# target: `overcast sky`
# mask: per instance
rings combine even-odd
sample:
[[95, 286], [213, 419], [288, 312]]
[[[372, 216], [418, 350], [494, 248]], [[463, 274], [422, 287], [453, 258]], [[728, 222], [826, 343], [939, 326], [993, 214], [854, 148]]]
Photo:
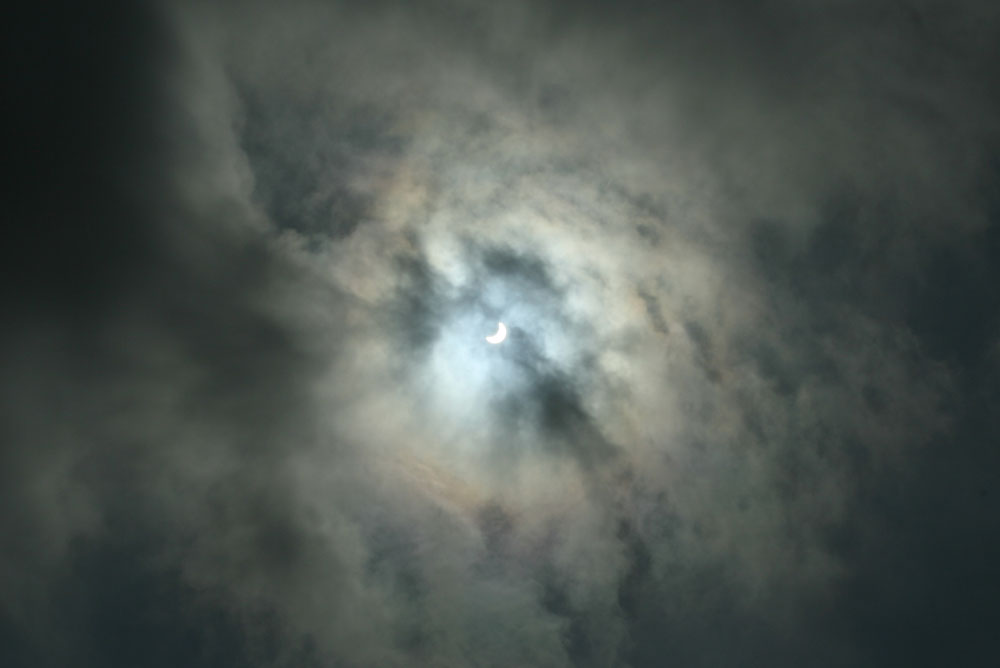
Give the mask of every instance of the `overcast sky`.
[[[121, 2], [23, 8], [5, 26], [7, 182], [2, 247], [4, 322], [0, 338], [0, 665], [16, 668], [401, 667], [997, 666], [1000, 576], [1000, 107], [1000, 10], [995, 2], [891, 1], [643, 2]], [[500, 345], [485, 342], [502, 321], [509, 333]]]

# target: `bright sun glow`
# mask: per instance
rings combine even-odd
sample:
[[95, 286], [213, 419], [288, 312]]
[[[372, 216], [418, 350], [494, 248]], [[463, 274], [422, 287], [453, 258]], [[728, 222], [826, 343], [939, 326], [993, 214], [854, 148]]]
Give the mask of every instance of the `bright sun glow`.
[[486, 341], [492, 344], [498, 344], [505, 340], [507, 333], [507, 329], [503, 322], [498, 322], [498, 329], [496, 333], [492, 335], [484, 338]]

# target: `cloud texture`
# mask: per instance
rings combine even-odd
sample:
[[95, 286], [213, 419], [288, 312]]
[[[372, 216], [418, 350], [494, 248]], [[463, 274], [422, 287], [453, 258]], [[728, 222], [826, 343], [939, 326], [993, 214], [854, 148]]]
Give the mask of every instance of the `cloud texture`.
[[[990, 665], [1000, 545], [996, 494], [1000, 355], [997, 40], [1000, 15], [990, 2], [553, 3], [444, 1], [413, 3], [123, 3], [22, 14], [11, 45], [16, 124], [7, 143], [21, 175], [10, 205], [4, 294], [11, 322], [0, 335], [0, 531], [0, 664], [14, 666], [791, 666]], [[499, 347], [483, 342], [501, 319], [511, 333]]]

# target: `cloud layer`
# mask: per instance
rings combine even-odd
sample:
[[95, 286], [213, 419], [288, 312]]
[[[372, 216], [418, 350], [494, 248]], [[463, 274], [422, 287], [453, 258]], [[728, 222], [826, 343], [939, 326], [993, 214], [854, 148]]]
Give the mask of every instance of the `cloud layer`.
[[[998, 12], [987, 3], [589, 3], [450, 2], [194, 4], [58, 8], [59, 21], [27, 12], [13, 47], [20, 128], [10, 142], [24, 179], [13, 200], [5, 298], [14, 323], [2, 332], [0, 662], [15, 666], [417, 666], [988, 665], [997, 544], [997, 421], [991, 411], [1000, 378], [996, 77]], [[500, 319], [510, 328], [503, 345], [484, 343]]]

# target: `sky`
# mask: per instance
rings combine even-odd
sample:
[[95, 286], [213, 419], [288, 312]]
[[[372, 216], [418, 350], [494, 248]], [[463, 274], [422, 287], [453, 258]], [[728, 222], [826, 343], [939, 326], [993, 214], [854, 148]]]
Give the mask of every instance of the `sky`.
[[[26, 4], [5, 21], [6, 157], [0, 372], [0, 665], [13, 667], [408, 667], [995, 666], [1000, 577], [1000, 169], [1000, 7], [992, 2], [917, 0], [593, 2], [444, 0], [347, 2], [119, 2]], [[500, 345], [484, 341], [502, 321], [509, 333]]]

